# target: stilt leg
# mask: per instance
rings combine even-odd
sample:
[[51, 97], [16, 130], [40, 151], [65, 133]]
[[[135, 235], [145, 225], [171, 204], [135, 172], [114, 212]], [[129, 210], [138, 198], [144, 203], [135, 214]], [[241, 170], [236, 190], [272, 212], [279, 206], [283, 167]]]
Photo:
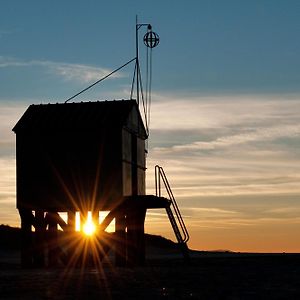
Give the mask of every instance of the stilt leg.
[[140, 208], [137, 213], [137, 229], [136, 227], [137, 233], [137, 261], [136, 261], [139, 266], [140, 264], [140, 266], [145, 264], [145, 241], [144, 226], [146, 213], [146, 209]]
[[58, 236], [56, 218], [56, 213], [49, 212], [48, 215], [48, 222], [49, 226], [48, 233], [48, 262], [50, 267], [55, 266], [58, 264], [58, 254], [59, 256], [58, 249]]
[[137, 214], [136, 210], [132, 207], [131, 208], [126, 215], [127, 231], [127, 265], [130, 266], [135, 266], [137, 263]]
[[74, 232], [75, 230], [75, 211], [68, 211], [68, 229], [66, 229], [70, 232]]
[[19, 213], [21, 218], [21, 263], [22, 267], [31, 267], [32, 265], [32, 234], [31, 230], [32, 220], [32, 214], [31, 210], [27, 209], [19, 209]]
[[34, 258], [34, 265], [38, 267], [44, 267], [45, 265], [45, 239], [44, 241], [45, 235], [45, 227], [44, 212], [40, 210], [36, 210], [35, 213], [35, 237]]
[[126, 236], [126, 220], [125, 215], [123, 211], [122, 211], [117, 214], [115, 221], [115, 234], [116, 238], [115, 245], [115, 264], [118, 266], [125, 266], [126, 264], [127, 257]]
[[138, 265], [143, 265], [145, 261], [145, 252], [144, 229], [144, 225], [146, 210], [140, 207], [131, 207], [127, 215], [127, 252], [128, 264], [133, 266]]
[[66, 265], [70, 265], [73, 264], [75, 258], [75, 254], [77, 243], [75, 232], [75, 226], [76, 220], [75, 215], [75, 211], [68, 211], [67, 214], [67, 220], [68, 218], [66, 229], [65, 227], [65, 232], [64, 247], [66, 259]]

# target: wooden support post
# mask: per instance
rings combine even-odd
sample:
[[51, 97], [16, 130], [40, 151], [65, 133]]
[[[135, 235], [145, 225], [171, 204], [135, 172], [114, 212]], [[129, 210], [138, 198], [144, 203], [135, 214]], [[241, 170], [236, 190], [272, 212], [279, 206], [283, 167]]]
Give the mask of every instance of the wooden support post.
[[77, 246], [77, 236], [75, 235], [76, 221], [76, 212], [74, 211], [69, 211], [67, 212], [68, 218], [66, 230], [65, 247], [68, 262], [67, 263], [69, 266], [74, 264], [76, 260], [76, 251], [78, 251]]
[[69, 211], [67, 212], [68, 218], [67, 216], [68, 220], [68, 229], [66, 229], [70, 232], [74, 232], [75, 230], [75, 221], [76, 223], [75, 217], [75, 213], [76, 215], [75, 211]]
[[96, 230], [98, 230], [99, 224], [99, 211], [92, 211], [92, 220], [96, 228]]
[[124, 211], [120, 211], [116, 214], [115, 223], [115, 237], [116, 235], [115, 242], [115, 264], [118, 266], [126, 266], [127, 255], [126, 236], [126, 217]]
[[127, 265], [129, 266], [133, 266], [137, 265], [137, 251], [138, 253], [137, 242], [138, 238], [137, 233], [137, 229], [138, 225], [137, 220], [137, 208], [132, 205], [130, 205], [127, 209], [126, 219], [127, 227]]
[[45, 226], [44, 211], [40, 210], [36, 210], [35, 213], [35, 238], [34, 255], [33, 260], [34, 258], [34, 265], [38, 267], [44, 267], [45, 265]]
[[[82, 244], [82, 242], [77, 245], [78, 247], [75, 249], [76, 253], [76, 262], [77, 266], [84, 267], [86, 262], [87, 256], [85, 246], [86, 248], [86, 244], [84, 240]], [[85, 223], [87, 219], [87, 211], [81, 210], [80, 211], [79, 215], [80, 223], [80, 232], [81, 230], [80, 239], [82, 236], [83, 232], [83, 228]]]
[[31, 267], [32, 265], [32, 234], [31, 230], [32, 220], [32, 213], [30, 209], [23, 209], [23, 208], [18, 210], [21, 218], [21, 263], [22, 267]]
[[138, 208], [137, 215], [137, 229], [136, 227], [137, 235], [137, 251], [136, 264], [140, 266], [145, 264], [145, 239], [144, 226], [146, 214], [146, 209], [142, 208]]
[[58, 233], [57, 229], [56, 212], [48, 212], [47, 220], [49, 225], [48, 232], [48, 263], [50, 267], [55, 266], [58, 264], [58, 254], [59, 256], [58, 249]]
[[146, 212], [146, 209], [138, 206], [130, 206], [130, 209], [128, 209], [127, 218], [127, 253], [128, 265], [130, 266], [143, 265], [145, 262], [145, 252], [144, 229], [144, 224]]

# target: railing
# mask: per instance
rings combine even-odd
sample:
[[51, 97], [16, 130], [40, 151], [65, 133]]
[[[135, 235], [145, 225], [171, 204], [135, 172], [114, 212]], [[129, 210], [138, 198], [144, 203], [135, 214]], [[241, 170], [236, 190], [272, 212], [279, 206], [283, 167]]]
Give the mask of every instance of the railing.
[[[171, 202], [170, 208], [167, 208], [167, 212], [177, 239], [179, 243], [187, 243], [189, 239], [190, 238], [186, 227], [180, 212], [176, 201], [165, 173], [162, 167], [161, 167], [157, 165], [155, 167], [155, 182], [156, 196], [161, 197], [162, 197], [161, 191], [162, 187], [162, 182], [168, 195], [168, 197]], [[171, 209], [171, 205], [172, 206], [174, 213], [174, 215]], [[175, 214], [176, 218], [174, 216]]]

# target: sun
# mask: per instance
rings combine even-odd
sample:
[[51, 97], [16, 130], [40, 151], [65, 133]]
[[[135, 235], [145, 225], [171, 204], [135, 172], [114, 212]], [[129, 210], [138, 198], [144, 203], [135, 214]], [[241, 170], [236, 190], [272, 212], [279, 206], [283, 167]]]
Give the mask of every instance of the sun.
[[83, 231], [85, 235], [90, 236], [94, 234], [96, 229], [96, 228], [93, 222], [89, 220], [87, 220], [87, 221], [83, 226]]
[[88, 214], [88, 217], [85, 223], [82, 228], [83, 231], [85, 235], [90, 236], [92, 236], [95, 232], [96, 231], [96, 227], [92, 220], [92, 217], [90, 211]]

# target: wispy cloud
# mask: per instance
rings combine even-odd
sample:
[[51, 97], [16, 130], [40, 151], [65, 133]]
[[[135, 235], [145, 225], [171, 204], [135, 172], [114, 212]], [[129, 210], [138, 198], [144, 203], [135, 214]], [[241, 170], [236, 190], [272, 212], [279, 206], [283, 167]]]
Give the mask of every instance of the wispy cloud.
[[[219, 97], [201, 97], [179, 101], [176, 97], [167, 101], [163, 98], [153, 104], [152, 136], [157, 139], [153, 144], [150, 138], [150, 146], [148, 166], [151, 171], [157, 163], [163, 165], [171, 179], [174, 192], [179, 198], [192, 197], [200, 197], [248, 195], [300, 194], [299, 182], [300, 178], [300, 138], [300, 98], [262, 96]], [[153, 189], [154, 177], [148, 174], [149, 190]], [[163, 127], [158, 127], [161, 122]]]
[[15, 32], [15, 30], [0, 29], [0, 39], [5, 36], [8, 35], [9, 35]]
[[273, 224], [299, 224], [300, 217], [299, 216], [299, 211], [300, 207], [296, 205], [290, 208], [281, 206], [273, 202], [274, 209], [270, 209], [268, 203], [261, 201], [265, 203], [262, 207], [258, 204], [256, 209], [249, 205], [245, 206], [240, 201], [235, 210], [219, 208], [203, 207], [192, 207], [186, 208], [185, 206], [182, 210], [185, 214], [189, 216], [186, 220], [187, 223], [202, 227], [211, 228], [221, 226], [224, 228], [238, 228], [242, 226], [261, 226]]
[[[265, 201], [264, 203], [265, 207], [260, 207], [259, 203], [255, 209], [253, 209], [254, 205], [249, 205], [245, 206], [241, 200], [235, 210], [212, 207], [180, 207], [187, 227], [193, 232], [195, 228], [198, 232], [202, 230], [208, 230], [212, 233], [221, 230], [238, 230], [243, 231], [250, 227], [255, 228], [254, 230], [258, 230], [261, 228], [269, 228], [275, 225], [280, 226], [298, 226], [300, 223], [300, 219], [299, 214], [297, 215], [290, 210], [282, 209], [287, 213], [281, 214], [282, 208], [277, 208], [273, 211], [267, 208], [270, 206]], [[147, 221], [153, 226], [168, 227], [169, 221], [165, 214], [151, 214], [147, 213]], [[299, 207], [295, 206], [293, 208], [299, 213]], [[273, 201], [273, 205], [277, 205]]]
[[293, 125], [282, 125], [265, 128], [248, 129], [249, 132], [228, 136], [220, 137], [215, 140], [207, 142], [197, 141], [189, 144], [181, 145], [176, 145], [170, 148], [172, 149], [162, 148], [158, 148], [154, 150], [161, 150], [159, 151], [168, 150], [178, 151], [201, 150], [212, 150], [218, 148], [224, 148], [251, 142], [272, 141], [281, 138], [294, 138], [300, 136], [300, 124]]
[[234, 214], [238, 213], [236, 211], [228, 210], [218, 208], [214, 208], [208, 207], [210, 208], [198, 207], [193, 207], [188, 209], [190, 210], [197, 213], [201, 212], [202, 214], [203, 212], [208, 213], [206, 212], [217, 214]]
[[196, 217], [200, 217], [200, 219], [203, 215], [205, 218], [210, 218], [212, 217], [217, 218], [221, 217], [224, 218], [228, 217], [232, 217], [232, 215], [236, 215], [240, 213], [236, 211], [212, 207], [184, 207], [182, 210], [183, 213], [185, 218]]
[[[38, 60], [24, 61], [12, 58], [0, 56], [0, 68], [19, 67], [42, 67], [52, 73], [62, 77], [67, 80], [71, 80], [87, 82], [91, 82], [99, 80], [102, 77], [110, 73], [112, 70], [106, 68], [98, 67], [91, 66], [82, 64], [75, 64], [59, 62], [47, 61]], [[112, 78], [122, 77], [121, 73], [112, 74]]]
[[[76, 64], [59, 63], [51, 62], [35, 62], [39, 65], [44, 66], [48, 68], [55, 73], [61, 76], [67, 80], [72, 80], [88, 82], [96, 81], [100, 79], [104, 76], [112, 72], [112, 70], [104, 68], [89, 66], [88, 65]], [[119, 74], [112, 74], [112, 78], [123, 77]]]
[[154, 100], [152, 107], [152, 113], [151, 128], [157, 130], [212, 129], [230, 128], [232, 130], [237, 128], [241, 125], [249, 128], [281, 123], [287, 125], [299, 118], [299, 97], [290, 95], [283, 96], [273, 95], [260, 95], [206, 96], [195, 96], [191, 97], [187, 95], [180, 98], [176, 95], [153, 95]]
[[300, 205], [298, 206], [294, 205], [292, 206], [284, 206], [276, 208], [269, 209], [267, 212], [271, 215], [278, 217], [278, 216], [285, 217], [299, 217], [300, 213]]

